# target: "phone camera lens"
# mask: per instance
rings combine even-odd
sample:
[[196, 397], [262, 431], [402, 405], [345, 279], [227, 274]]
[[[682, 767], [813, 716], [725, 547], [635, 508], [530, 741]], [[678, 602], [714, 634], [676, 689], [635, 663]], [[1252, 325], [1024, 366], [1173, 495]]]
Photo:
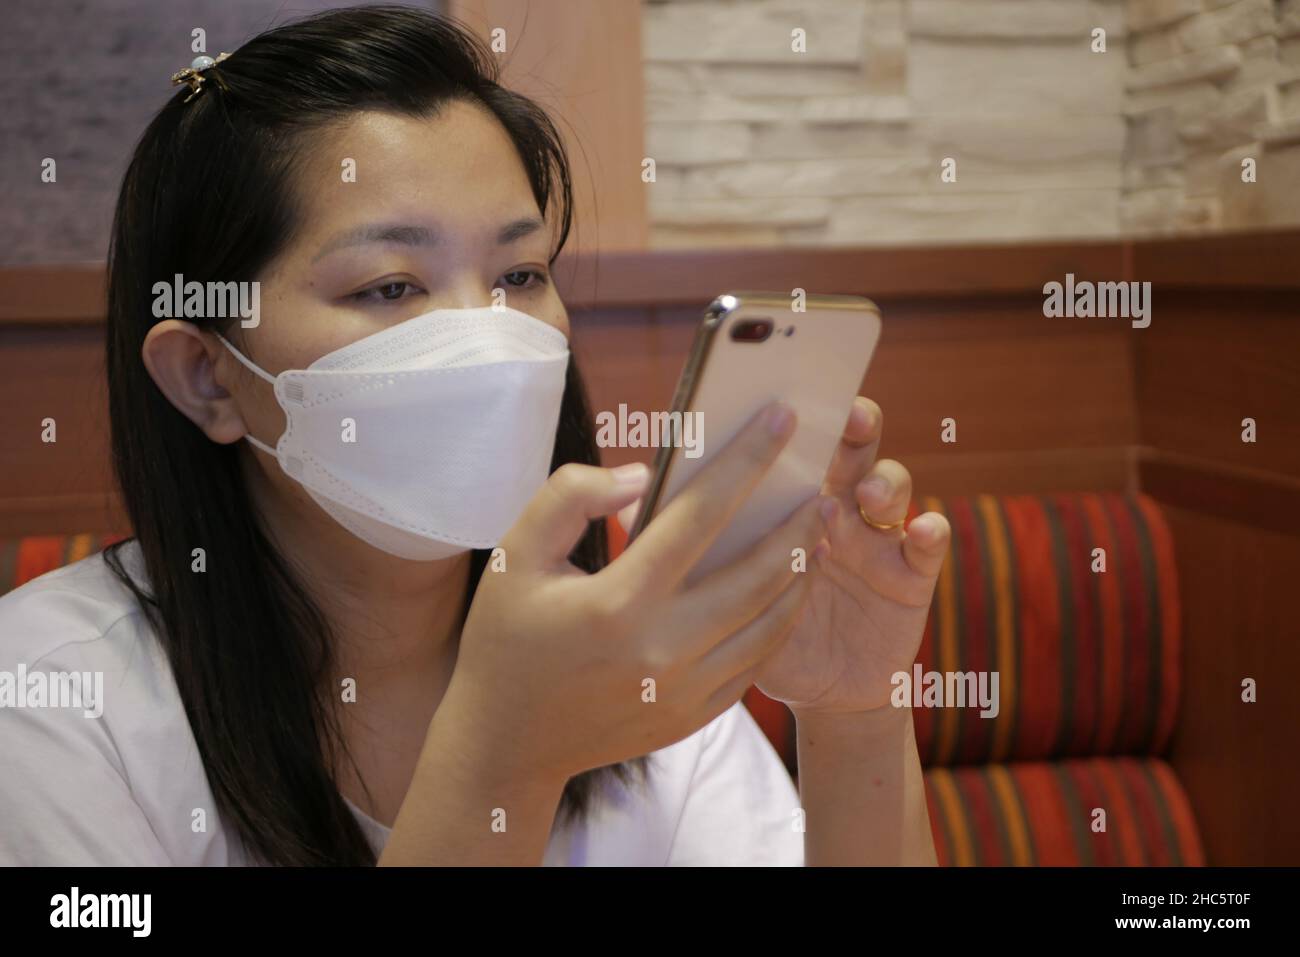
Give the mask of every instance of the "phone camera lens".
[[772, 334], [774, 327], [774, 322], [770, 319], [750, 319], [736, 322], [731, 328], [730, 337], [733, 341], [754, 343], [766, 341]]

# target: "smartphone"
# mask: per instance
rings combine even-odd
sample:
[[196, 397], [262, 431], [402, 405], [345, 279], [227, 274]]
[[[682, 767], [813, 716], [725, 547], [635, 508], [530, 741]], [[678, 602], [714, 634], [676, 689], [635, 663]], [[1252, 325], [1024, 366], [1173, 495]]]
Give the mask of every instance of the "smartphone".
[[791, 405], [797, 417], [796, 429], [779, 457], [688, 577], [690, 582], [739, 557], [820, 490], [874, 352], [882, 326], [878, 307], [867, 298], [838, 295], [807, 295], [797, 312], [789, 295], [771, 292], [733, 292], [717, 297], [706, 310], [675, 391], [664, 431], [672, 430], [671, 441], [662, 441], [655, 459], [653, 477], [628, 539], [629, 545], [675, 496], [764, 406], [779, 399]]

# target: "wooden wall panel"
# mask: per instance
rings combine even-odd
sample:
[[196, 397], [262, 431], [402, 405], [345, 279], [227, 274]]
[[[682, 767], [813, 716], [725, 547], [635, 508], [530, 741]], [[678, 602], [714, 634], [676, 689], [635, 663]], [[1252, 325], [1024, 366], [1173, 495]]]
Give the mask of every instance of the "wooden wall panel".
[[[112, 495], [103, 361], [102, 326], [20, 327], [0, 325], [0, 436], [3, 443], [3, 466], [0, 470], [0, 537], [89, 531], [105, 532], [126, 530]], [[42, 419], [54, 419], [56, 442], [42, 441]]]
[[1296, 255], [1297, 234], [1294, 228], [1146, 240], [1131, 244], [1132, 278], [1151, 282], [1160, 290], [1178, 287], [1201, 289], [1215, 288], [1248, 289], [1300, 289], [1300, 275]]
[[[1111, 324], [1071, 324], [1042, 317], [1040, 299], [997, 297], [955, 301], [882, 299], [883, 337], [861, 391], [882, 405], [886, 421], [882, 454], [907, 464], [921, 494], [1122, 489], [1133, 487], [1130, 448], [1137, 436], [1129, 332]], [[596, 409], [616, 412], [620, 403], [644, 412], [666, 408], [694, 334], [699, 307], [573, 313], [575, 347]], [[654, 449], [607, 449], [603, 455], [610, 464], [653, 459]], [[957, 419], [957, 443], [940, 442], [941, 420]]]
[[[1158, 302], [1150, 328], [1135, 331], [1137, 396], [1141, 411], [1141, 442], [1145, 445], [1206, 460], [1208, 465], [1234, 467], [1300, 478], [1300, 296], [1293, 292], [1213, 291], [1171, 293]], [[1242, 419], [1249, 416], [1259, 424], [1256, 443], [1241, 442]]]
[[867, 295], [877, 299], [943, 297], [958, 300], [1004, 294], [1039, 295], [1046, 281], [1062, 281], [1068, 271], [1081, 279], [1116, 280], [1126, 276], [1127, 244], [1112, 242], [886, 248], [786, 248], [667, 250], [654, 252], [654, 269], [647, 269], [645, 256], [631, 252], [613, 252], [597, 258], [565, 257], [557, 268], [569, 307], [650, 305], [700, 308], [719, 293], [732, 289], [788, 290], [797, 287], [816, 292]]
[[1275, 473], [1222, 466], [1209, 460], [1144, 446], [1134, 449], [1139, 484], [1148, 494], [1169, 505], [1191, 509], [1206, 515], [1222, 517], [1239, 524], [1270, 531], [1300, 536], [1300, 479]]
[[[1300, 831], [1294, 824], [1295, 804], [1300, 791], [1300, 764], [1294, 759], [1300, 730], [1300, 706], [1293, 679], [1300, 670], [1300, 622], [1294, 598], [1300, 563], [1300, 537], [1253, 528], [1186, 509], [1165, 506], [1175, 544], [1183, 609], [1183, 690], [1171, 761], [1192, 801], [1211, 865], [1295, 865], [1300, 862]], [[1249, 676], [1258, 682], [1258, 703], [1243, 704], [1241, 682]]]
[[564, 141], [570, 162], [575, 204], [575, 230], [571, 239], [574, 249], [588, 253], [600, 250], [644, 250], [648, 243], [647, 187], [640, 179], [642, 160], [645, 156], [644, 85], [642, 70], [627, 67], [642, 60], [640, 0], [448, 0], [445, 10], [487, 43], [496, 28], [504, 29], [507, 45], [501, 58], [503, 85], [538, 102], [550, 115]]
[[[1294, 243], [1284, 258], [1275, 235], [1231, 243], [1220, 237], [1201, 245], [1169, 241], [1142, 248], [1135, 259], [1137, 276], [1156, 281], [1152, 325], [1133, 337], [1140, 444], [1136, 452], [1140, 486], [1164, 505], [1174, 536], [1183, 613], [1184, 687], [1172, 761], [1191, 797], [1211, 864], [1300, 864], [1300, 831], [1289, 823], [1300, 782], [1293, 755], [1300, 728], [1300, 701], [1290, 678], [1300, 671], [1300, 616], [1293, 597], [1300, 570], [1300, 302], [1284, 285], [1296, 282]], [[1257, 704], [1241, 702], [1241, 681], [1250, 676], [1261, 684]], [[1241, 420], [1249, 415], [1258, 421], [1258, 442], [1241, 442]], [[1226, 288], [1225, 277], [1236, 276], [1239, 288]]]

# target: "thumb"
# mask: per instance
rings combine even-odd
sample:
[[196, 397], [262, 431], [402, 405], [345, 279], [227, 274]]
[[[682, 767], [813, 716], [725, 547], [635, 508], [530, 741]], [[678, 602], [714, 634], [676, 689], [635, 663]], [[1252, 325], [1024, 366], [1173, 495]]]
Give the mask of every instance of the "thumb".
[[513, 560], [535, 568], [546, 568], [567, 562], [568, 556], [586, 531], [590, 522], [615, 512], [637, 499], [645, 492], [650, 473], [645, 463], [633, 463], [609, 469], [569, 462], [556, 470], [530, 502], [521, 516], [501, 542]]

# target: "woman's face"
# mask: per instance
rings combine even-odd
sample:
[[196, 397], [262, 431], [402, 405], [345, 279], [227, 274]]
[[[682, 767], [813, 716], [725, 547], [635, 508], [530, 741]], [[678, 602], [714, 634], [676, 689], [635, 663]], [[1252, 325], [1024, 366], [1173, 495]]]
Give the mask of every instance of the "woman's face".
[[[517, 149], [497, 119], [485, 109], [456, 100], [433, 119], [417, 119], [366, 112], [308, 140], [295, 180], [301, 208], [296, 233], [260, 278], [260, 323], [252, 329], [230, 328], [233, 343], [268, 374], [308, 367], [314, 360], [366, 336], [434, 309], [481, 307], [499, 301], [568, 333], [568, 317], [549, 276], [548, 260], [555, 238], [552, 227], [543, 222]], [[249, 434], [273, 447], [287, 425], [271, 385], [248, 370], [211, 335], [179, 320], [167, 320], [152, 328], [144, 347], [146, 365], [164, 393], [214, 441], [230, 444]], [[350, 551], [359, 545], [284, 474], [273, 458], [248, 446], [255, 464], [252, 491], [284, 535]]]
[[[362, 113], [342, 127], [320, 136], [309, 148], [297, 182], [303, 208], [300, 229], [261, 280], [261, 324], [242, 333], [243, 352], [272, 376], [285, 369], [302, 369], [326, 354], [387, 327], [438, 308], [464, 308], [491, 305], [496, 288], [507, 306], [525, 312], [569, 335], [568, 316], [549, 276], [548, 259], [555, 236], [542, 220], [523, 165], [504, 128], [486, 109], [454, 100], [435, 119], [415, 119], [380, 113]], [[272, 446], [284, 430], [284, 417], [267, 382], [240, 373], [230, 384], [251, 434]], [[344, 163], [353, 162], [356, 181], [344, 181]]]

